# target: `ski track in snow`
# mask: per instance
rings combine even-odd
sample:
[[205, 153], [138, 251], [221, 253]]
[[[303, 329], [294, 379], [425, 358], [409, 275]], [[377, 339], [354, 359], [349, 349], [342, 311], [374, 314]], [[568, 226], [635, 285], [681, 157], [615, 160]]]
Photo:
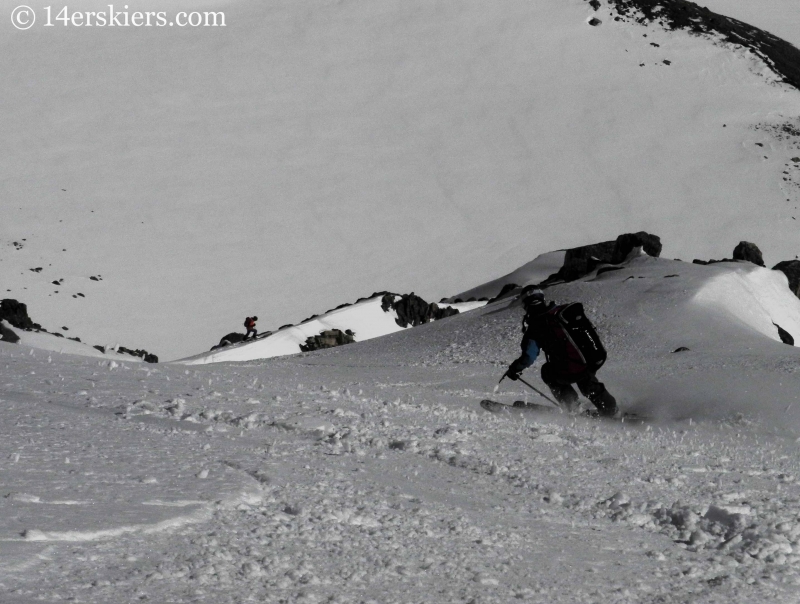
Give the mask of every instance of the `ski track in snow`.
[[[0, 344], [0, 459], [7, 460], [0, 472], [0, 580], [5, 602], [54, 601], [263, 602], [794, 602], [800, 585], [800, 495], [797, 427], [737, 411], [634, 426], [562, 415], [497, 417], [478, 408], [517, 349], [520, 311], [494, 306], [370, 342], [317, 353], [257, 362], [200, 366], [117, 364]], [[636, 362], [650, 368], [647, 339], [638, 340], [642, 318], [612, 317], [590, 292], [612, 276], [562, 287], [562, 295], [581, 293], [602, 326], [624, 342], [639, 341], [639, 348], [626, 351], [610, 337], [611, 354], [622, 365], [601, 374], [613, 387]], [[775, 346], [790, 357], [732, 357], [727, 361], [764, 387], [777, 374], [797, 386], [797, 373], [775, 359], [798, 359], [792, 348]], [[710, 355], [690, 361], [672, 354], [655, 382], [673, 373], [700, 384], [688, 364], [706, 362], [706, 372], [719, 370], [720, 358]], [[652, 278], [672, 264], [644, 262], [637, 271]], [[497, 395], [513, 401], [523, 390], [510, 383]], [[684, 267], [685, 273], [718, 269]]]

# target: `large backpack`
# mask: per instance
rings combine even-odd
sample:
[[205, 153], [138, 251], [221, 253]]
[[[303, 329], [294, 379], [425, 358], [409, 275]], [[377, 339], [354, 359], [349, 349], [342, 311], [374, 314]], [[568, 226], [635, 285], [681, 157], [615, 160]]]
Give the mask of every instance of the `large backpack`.
[[547, 311], [544, 316], [545, 321], [549, 328], [552, 336], [552, 342], [556, 349], [552, 351], [552, 356], [562, 362], [566, 362], [566, 372], [572, 374], [577, 374], [588, 370], [593, 372], [598, 370], [606, 360], [607, 354], [593, 325], [586, 315], [581, 303], [570, 303], [565, 305], [555, 306]]

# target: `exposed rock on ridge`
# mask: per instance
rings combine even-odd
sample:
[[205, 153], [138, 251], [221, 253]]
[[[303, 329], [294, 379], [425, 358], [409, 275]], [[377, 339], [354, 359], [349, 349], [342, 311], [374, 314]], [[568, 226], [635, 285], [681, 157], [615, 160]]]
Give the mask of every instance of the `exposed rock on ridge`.
[[642, 232], [622, 234], [614, 241], [609, 241], [568, 249], [561, 270], [547, 278], [541, 285], [545, 286], [556, 283], [573, 281], [586, 275], [602, 264], [618, 264], [624, 261], [636, 247], [641, 247], [649, 256], [659, 257], [663, 246], [658, 236], [641, 231]]
[[412, 292], [411, 294], [404, 294], [397, 299], [397, 294], [385, 294], [382, 299], [382, 309], [387, 312], [392, 309], [399, 315], [396, 321], [400, 327], [418, 326], [428, 322], [459, 314], [458, 310], [451, 307], [440, 307], [434, 303], [429, 303]]
[[695, 35], [719, 35], [724, 42], [751, 50], [769, 65], [788, 84], [800, 90], [800, 51], [790, 43], [774, 35], [745, 23], [713, 12], [706, 8], [685, 0], [608, 0], [608, 4], [616, 10], [620, 18], [634, 20], [639, 23], [656, 23], [670, 30], [688, 30]]

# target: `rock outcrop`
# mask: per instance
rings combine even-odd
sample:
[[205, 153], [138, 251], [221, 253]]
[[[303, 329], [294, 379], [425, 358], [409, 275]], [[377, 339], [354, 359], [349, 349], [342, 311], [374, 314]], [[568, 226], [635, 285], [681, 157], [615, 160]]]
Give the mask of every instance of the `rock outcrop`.
[[608, 5], [618, 13], [614, 20], [635, 21], [641, 24], [657, 24], [667, 30], [685, 30], [694, 35], [705, 35], [713, 38], [716, 43], [725, 43], [746, 49], [763, 60], [788, 84], [800, 90], [800, 50], [788, 42], [754, 26], [714, 12], [705, 7], [688, 0], [609, 0]]
[[12, 330], [5, 326], [1, 320], [0, 322], [0, 341], [3, 341], [11, 343], [18, 343], [20, 339], [18, 335]]
[[710, 265], [718, 263], [731, 262], [739, 262], [746, 261], [764, 267], [764, 263], [762, 253], [756, 244], [750, 242], [742, 241], [734, 248], [733, 254], [733, 258], [713, 259], [708, 260], [694, 259], [692, 264], [705, 265]]
[[789, 283], [789, 289], [800, 299], [800, 260], [781, 261], [773, 267], [773, 270], [778, 270], [782, 272], [787, 276]]
[[794, 340], [793, 336], [779, 325], [775, 323], [772, 324], [777, 328], [779, 337], [783, 343], [794, 346]]
[[590, 273], [602, 264], [618, 264], [624, 261], [636, 247], [641, 247], [646, 254], [655, 257], [660, 256], [662, 245], [659, 237], [642, 231], [642, 232], [622, 234], [613, 241], [609, 241], [573, 248], [566, 250], [564, 263], [560, 270], [546, 279], [541, 285], [545, 286], [559, 282], [567, 282], [576, 280]]
[[238, 343], [244, 340], [244, 334], [236, 332], [232, 332], [220, 339], [219, 343], [211, 348], [212, 351], [217, 349], [225, 347], [232, 344]]
[[429, 303], [413, 293], [399, 296], [393, 294], [385, 294], [382, 299], [382, 308], [386, 313], [393, 309], [398, 315], [396, 321], [400, 327], [415, 327], [433, 321], [459, 314], [458, 310], [451, 307], [440, 307], [434, 303]]
[[[4, 320], [14, 327], [28, 331], [38, 331], [49, 333], [53, 336], [63, 338], [63, 334], [56, 332], [49, 332], [39, 324], [32, 321], [28, 314], [26, 304], [13, 299], [3, 299], [0, 303], [0, 320]], [[117, 352], [138, 357], [149, 363], [158, 363], [158, 357], [154, 354], [142, 349], [131, 350], [125, 347], [118, 347]], [[19, 337], [7, 328], [2, 331], [12, 334], [9, 336], [3, 332], [2, 341], [10, 341], [15, 343], [19, 341]], [[96, 345], [92, 347], [104, 353], [107, 351], [103, 346]], [[81, 342], [80, 338], [74, 337], [69, 339], [77, 342]], [[65, 330], [69, 330], [66, 326], [61, 328]]]
[[615, 242], [610, 264], [618, 264], [624, 261], [636, 247], [641, 247], [644, 252], [650, 256], [655, 257], [659, 257], [662, 250], [661, 237], [641, 231], [636, 233], [629, 233], [618, 236]]
[[765, 266], [764, 263], [762, 253], [756, 244], [742, 240], [733, 250], [733, 260], [747, 261], [762, 267]]
[[355, 342], [355, 334], [349, 329], [343, 332], [339, 329], [323, 330], [319, 335], [307, 338], [305, 344], [301, 344], [300, 348], [302, 352], [306, 352], [335, 347], [348, 344]]
[[0, 303], [0, 320], [4, 320], [14, 327], [27, 330], [41, 329], [40, 325], [33, 322], [28, 315], [26, 304], [13, 299], [3, 299]]
[[[122, 354], [126, 354], [140, 358], [148, 363], [158, 363], [158, 357], [142, 349], [132, 350], [123, 346], [119, 346], [112, 349], [115, 352]], [[95, 345], [92, 347], [106, 355], [108, 350], [105, 346]], [[60, 334], [52, 334], [56, 336]]]
[[141, 358], [148, 363], [158, 363], [158, 357], [154, 354], [150, 353], [143, 349], [137, 349], [135, 350], [129, 349], [123, 346], [117, 348], [117, 353], [127, 354]]

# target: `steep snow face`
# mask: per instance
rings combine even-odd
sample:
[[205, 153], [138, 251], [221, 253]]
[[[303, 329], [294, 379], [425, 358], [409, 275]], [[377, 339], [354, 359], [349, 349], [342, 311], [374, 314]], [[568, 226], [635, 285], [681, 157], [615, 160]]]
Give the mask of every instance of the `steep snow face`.
[[556, 273], [563, 265], [566, 253], [565, 251], [555, 251], [542, 254], [519, 268], [504, 276], [461, 293], [453, 297], [464, 299], [496, 296], [506, 284], [514, 284], [521, 287], [542, 282], [548, 277]]
[[0, 136], [13, 151], [0, 168], [0, 192], [4, 206], [0, 253], [7, 296], [21, 299], [42, 324], [65, 324], [83, 340], [147, 348], [167, 360], [206, 348], [211, 334], [237, 330], [245, 315], [256, 313], [273, 328], [378, 289], [415, 290], [428, 300], [454, 294], [522, 264], [539, 253], [644, 229], [662, 236], [665, 256], [722, 257], [742, 238], [762, 244], [768, 264], [795, 256], [799, 168], [789, 160], [799, 154], [795, 138], [757, 125], [780, 126], [800, 113], [800, 93], [773, 83], [768, 69], [754, 57], [687, 34], [614, 21], [611, 13], [576, 0], [435, 3], [415, 1], [320, 3], [245, 0], [232, 3], [203, 3], [226, 11], [226, 28], [30, 28], [1, 38]]
[[[318, 335], [325, 330], [337, 329], [343, 331], [349, 330], [353, 332], [355, 341], [359, 342], [401, 331], [406, 328], [400, 326], [397, 322], [398, 314], [393, 310], [383, 311], [381, 297], [377, 297], [325, 313], [318, 317], [295, 326], [282, 329], [275, 333], [258, 340], [238, 343], [207, 353], [198, 354], [175, 362], [191, 365], [231, 361], [250, 361], [300, 353], [300, 344], [305, 344], [307, 338]], [[464, 312], [485, 306], [485, 302], [471, 302], [442, 305]]]
[[776, 324], [780, 326], [791, 334], [795, 340], [795, 346], [800, 344], [800, 300], [789, 292], [787, 278], [783, 273], [754, 266], [744, 263], [734, 269], [710, 280], [694, 297], [694, 302], [707, 307], [712, 312], [723, 312], [771, 339], [776, 339]]

